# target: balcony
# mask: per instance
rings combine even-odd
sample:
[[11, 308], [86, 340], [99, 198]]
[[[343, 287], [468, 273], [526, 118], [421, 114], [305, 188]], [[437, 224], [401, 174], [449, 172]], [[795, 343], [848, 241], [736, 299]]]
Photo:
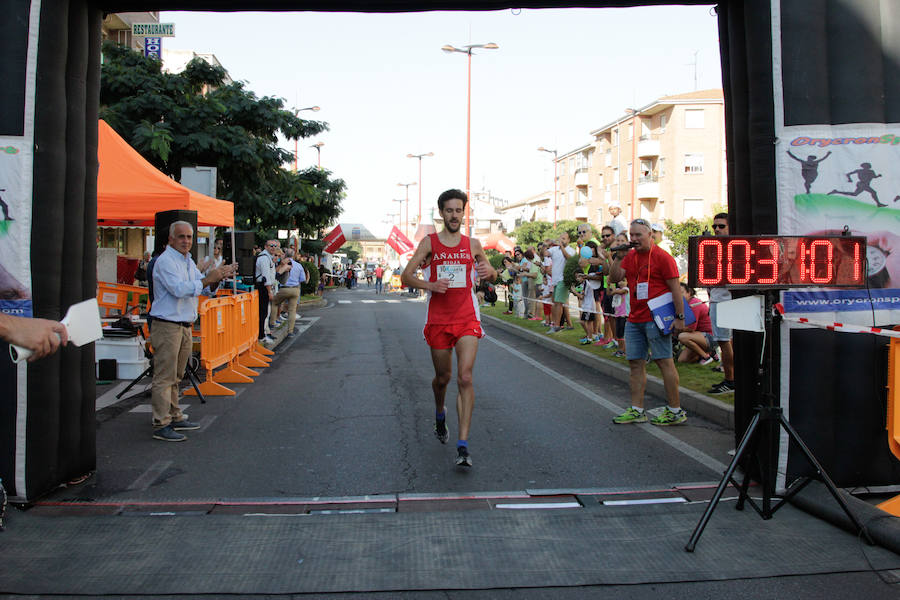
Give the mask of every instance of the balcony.
[[585, 205], [576, 205], [574, 208], [574, 213], [573, 218], [578, 219], [588, 219], [588, 207]]
[[638, 198], [659, 198], [659, 185], [657, 176], [643, 176], [639, 178], [637, 188], [636, 190]]
[[638, 157], [642, 158], [659, 156], [660, 152], [660, 143], [658, 139], [650, 139], [646, 136], [642, 136], [638, 143], [637, 148]]
[[574, 183], [576, 187], [587, 187], [589, 184], [589, 175], [587, 169], [579, 169], [575, 174], [575, 178]]

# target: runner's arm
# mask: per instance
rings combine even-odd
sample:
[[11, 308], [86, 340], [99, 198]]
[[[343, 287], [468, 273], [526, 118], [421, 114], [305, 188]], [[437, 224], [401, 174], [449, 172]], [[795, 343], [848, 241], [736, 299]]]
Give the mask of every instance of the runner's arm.
[[[401, 282], [404, 286], [432, 291], [437, 291], [436, 286], [437, 282], [432, 283], [424, 280], [416, 275], [417, 269], [431, 256], [431, 248], [430, 237], [426, 236], [421, 241], [407, 264], [401, 274]], [[442, 292], [446, 291], [446, 283], [443, 287]]]
[[479, 240], [470, 237], [470, 247], [473, 257], [476, 262], [475, 267], [477, 273], [482, 280], [487, 280], [491, 282], [495, 282], [497, 274], [496, 271], [490, 263], [486, 256]]

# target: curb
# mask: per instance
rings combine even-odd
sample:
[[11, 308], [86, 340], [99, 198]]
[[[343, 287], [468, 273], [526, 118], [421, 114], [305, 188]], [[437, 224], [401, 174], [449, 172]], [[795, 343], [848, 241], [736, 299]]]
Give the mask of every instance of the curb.
[[[529, 341], [536, 342], [553, 351], [625, 384], [629, 384], [630, 373], [627, 367], [600, 357], [537, 333], [519, 327], [496, 317], [482, 314], [480, 318], [507, 332]], [[696, 414], [720, 426], [734, 430], [734, 407], [717, 401], [695, 391], [679, 387], [681, 405], [688, 411]], [[647, 374], [646, 392], [655, 396], [665, 398], [665, 391], [662, 379]]]

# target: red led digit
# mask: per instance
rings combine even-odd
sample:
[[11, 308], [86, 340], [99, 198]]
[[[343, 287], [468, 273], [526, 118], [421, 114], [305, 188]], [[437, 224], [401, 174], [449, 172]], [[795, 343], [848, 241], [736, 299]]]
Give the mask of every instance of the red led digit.
[[[700, 284], [716, 286], [722, 282], [722, 246], [717, 240], [711, 239], [704, 239], [699, 242], [698, 247], [698, 280]], [[714, 261], [707, 257], [706, 248], [714, 248], [715, 254], [714, 262], [716, 271], [714, 277], [707, 274], [707, 266]]]
[[804, 240], [799, 243], [799, 248], [798, 255], [799, 253], [800, 272], [799, 276], [800, 282], [805, 282], [807, 278], [806, 245]]
[[[810, 282], [818, 284], [827, 284], [831, 282], [833, 278], [833, 246], [829, 240], [818, 239], [811, 242], [810, 247]], [[823, 247], [826, 249], [825, 262], [819, 261], [816, 255], [816, 249]], [[824, 278], [816, 275], [823, 270], [816, 267], [824, 267], [825, 273]]]
[[861, 281], [861, 270], [862, 272], [861, 258], [860, 243], [855, 243], [854, 246], [853, 276], [853, 281], [857, 282]]
[[[751, 272], [749, 264], [751, 246], [747, 240], [738, 240], [732, 240], [727, 243], [727, 282], [730, 284], [739, 285], [748, 283], [751, 278]], [[744, 248], [744, 257], [743, 261], [744, 267], [744, 275], [741, 279], [734, 276], [734, 246], [740, 246]]]
[[773, 240], [759, 240], [758, 245], [757, 254], [761, 253], [759, 249], [765, 246], [769, 246], [771, 250], [771, 258], [760, 258], [756, 261], [760, 268], [765, 265], [771, 266], [772, 270], [771, 277], [764, 277], [758, 272], [758, 276], [757, 283], [764, 285], [775, 283], [778, 279], [778, 259], [779, 259], [777, 242]]

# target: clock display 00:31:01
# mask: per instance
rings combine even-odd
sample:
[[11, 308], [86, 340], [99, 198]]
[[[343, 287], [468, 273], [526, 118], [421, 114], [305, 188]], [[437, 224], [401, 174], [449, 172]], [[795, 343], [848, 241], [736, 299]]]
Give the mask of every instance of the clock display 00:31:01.
[[690, 285], [700, 287], [787, 288], [794, 287], [864, 287], [866, 282], [866, 237], [821, 236], [694, 236], [690, 238], [688, 272]]

